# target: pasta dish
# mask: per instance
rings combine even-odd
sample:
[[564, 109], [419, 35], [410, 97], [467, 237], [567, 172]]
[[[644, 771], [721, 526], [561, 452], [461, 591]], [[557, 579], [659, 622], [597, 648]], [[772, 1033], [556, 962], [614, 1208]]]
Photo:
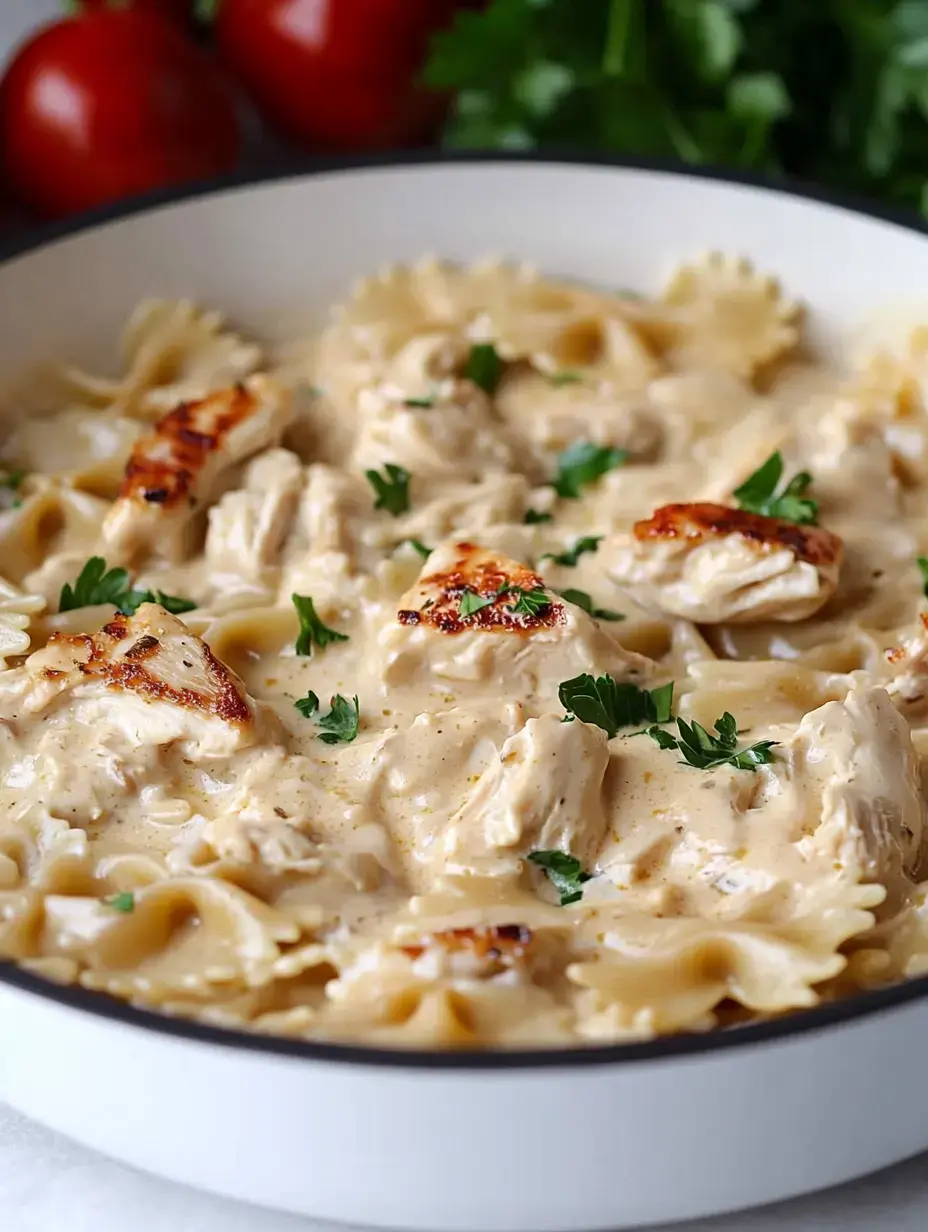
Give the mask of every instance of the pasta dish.
[[533, 270], [489, 261], [465, 269], [430, 259], [362, 281], [314, 337], [266, 341], [190, 302], [145, 302], [128, 322], [117, 376], [60, 366], [8, 398], [0, 478], [0, 956], [42, 975], [175, 1015], [290, 1036], [412, 1046], [505, 1048], [608, 1042], [734, 1026], [928, 971], [923, 849], [928, 719], [928, 327], [839, 371], [805, 343], [800, 307], [746, 262], [714, 255], [680, 268], [657, 298], [549, 281]]

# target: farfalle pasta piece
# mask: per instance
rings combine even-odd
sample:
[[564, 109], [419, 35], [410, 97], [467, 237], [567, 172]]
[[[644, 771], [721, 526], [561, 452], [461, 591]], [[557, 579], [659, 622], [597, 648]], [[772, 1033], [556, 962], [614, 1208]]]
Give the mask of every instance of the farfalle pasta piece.
[[782, 298], [776, 279], [756, 273], [750, 262], [712, 253], [699, 263], [680, 267], [665, 288], [662, 300], [673, 315], [669, 356], [676, 367], [718, 368], [744, 378], [750, 378], [759, 367], [793, 350], [799, 341], [799, 305]]
[[7, 667], [7, 659], [19, 657], [27, 653], [31, 647], [30, 626], [33, 618], [45, 608], [45, 601], [41, 595], [24, 593], [0, 575], [0, 667]]
[[72, 396], [89, 405], [104, 408], [112, 412], [145, 419], [155, 418], [184, 401], [197, 401], [254, 373], [262, 362], [261, 349], [226, 329], [220, 313], [203, 311], [189, 301], [150, 300], [140, 304], [127, 325], [123, 341], [123, 356], [127, 371], [123, 379], [109, 379], [91, 375], [76, 368], [65, 369], [63, 379]]
[[790, 622], [806, 619], [824, 605], [836, 590], [843, 553], [842, 539], [828, 531], [707, 502], [662, 506], [650, 518], [635, 523], [631, 534], [614, 536], [599, 549], [608, 574], [644, 607], [701, 623], [744, 623], [771, 619]]

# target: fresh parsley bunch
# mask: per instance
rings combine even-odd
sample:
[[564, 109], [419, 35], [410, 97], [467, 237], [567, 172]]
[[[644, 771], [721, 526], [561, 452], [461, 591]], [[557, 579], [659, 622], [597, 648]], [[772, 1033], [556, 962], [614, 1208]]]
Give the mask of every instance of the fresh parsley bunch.
[[435, 38], [425, 76], [431, 86], [457, 94], [445, 139], [452, 146], [516, 149], [538, 145], [579, 147], [777, 172], [926, 209], [928, 200], [928, 5], [922, 0], [491, 0], [483, 12], [461, 11], [452, 27]]

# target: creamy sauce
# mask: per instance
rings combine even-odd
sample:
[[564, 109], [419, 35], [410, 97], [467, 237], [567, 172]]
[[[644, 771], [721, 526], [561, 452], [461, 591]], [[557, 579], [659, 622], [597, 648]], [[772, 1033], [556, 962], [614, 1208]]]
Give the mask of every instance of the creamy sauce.
[[[681, 270], [656, 302], [595, 293], [489, 263], [466, 271], [432, 262], [363, 282], [317, 338], [259, 347], [188, 304], [146, 303], [128, 325], [124, 373], [113, 380], [67, 369], [42, 416], [11, 410], [1, 464], [27, 475], [0, 494], [0, 919], [0, 954], [47, 975], [172, 1013], [296, 1036], [453, 1047], [599, 1042], [714, 1027], [802, 1007], [926, 969], [923, 892], [928, 629], [918, 557], [928, 554], [928, 354], [920, 331], [840, 374], [803, 353], [799, 309], [746, 264], [718, 258]], [[656, 723], [666, 737], [734, 715], [739, 759], [701, 768], [646, 732], [655, 716], [610, 723], [567, 711], [562, 685], [587, 673], [639, 700], [674, 682], [674, 718]], [[777, 451], [814, 512], [800, 525], [784, 504], [767, 513], [740, 509], [733, 493]], [[95, 555], [113, 573], [81, 574]]]

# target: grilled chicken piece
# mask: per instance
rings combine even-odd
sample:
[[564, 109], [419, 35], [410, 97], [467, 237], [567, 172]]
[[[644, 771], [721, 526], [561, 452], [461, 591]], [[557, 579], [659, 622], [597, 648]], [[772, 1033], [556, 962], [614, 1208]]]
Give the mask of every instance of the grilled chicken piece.
[[209, 510], [209, 523], [205, 551], [206, 561], [210, 569], [225, 573], [245, 575], [254, 580], [260, 578], [262, 571], [279, 563], [281, 546], [296, 515], [304, 475], [302, 466], [295, 454], [283, 449], [271, 449], [254, 458], [245, 468], [242, 487], [226, 494]]
[[814, 830], [798, 844], [809, 857], [826, 857], [832, 868], [863, 882], [876, 882], [886, 887], [887, 898], [878, 914], [893, 914], [907, 898], [919, 863], [925, 829], [925, 806], [921, 795], [918, 759], [906, 723], [882, 688], [865, 688], [849, 692], [844, 702], [832, 701], [805, 715], [788, 749], [794, 783], [809, 801], [807, 808], [797, 807], [797, 816], [807, 815], [813, 820]]
[[608, 574], [643, 606], [699, 623], [747, 623], [765, 620], [796, 621], [812, 616], [835, 592], [843, 553], [842, 539], [825, 530], [710, 503], [670, 504], [656, 510], [651, 518], [635, 523], [631, 535], [616, 536], [602, 544], [599, 552]]
[[234, 475], [233, 468], [256, 453], [278, 443], [293, 414], [289, 397], [281, 388], [262, 375], [198, 401], [181, 405], [163, 417], [153, 432], [138, 439], [133, 449], [119, 494], [103, 524], [101, 551], [110, 559], [125, 562], [144, 555], [157, 554], [173, 561], [182, 560], [188, 548], [188, 527], [197, 514], [213, 502]]
[[401, 945], [402, 952], [415, 961], [423, 960], [435, 966], [440, 974], [486, 978], [524, 966], [534, 940], [533, 931], [521, 924], [448, 929], [425, 935], [417, 943]]
[[183, 623], [156, 604], [143, 604], [132, 618], [119, 614], [96, 635], [53, 635], [46, 647], [30, 656], [25, 666], [28, 682], [22, 701], [24, 714], [47, 717], [68, 706], [75, 722], [94, 731], [97, 740], [111, 733], [129, 747], [184, 742], [196, 756], [225, 756], [256, 743], [261, 730], [275, 724], [248, 696], [240, 679], [213, 655], [208, 645], [190, 633]]
[[497, 758], [481, 776], [470, 795], [451, 818], [435, 847], [442, 872], [452, 874], [517, 875], [522, 859], [533, 851], [558, 849], [576, 856], [587, 868], [597, 857], [608, 824], [603, 799], [603, 780], [609, 760], [608, 738], [600, 728], [582, 722], [564, 723], [559, 715], [545, 715], [528, 721], [522, 729], [504, 742]]
[[552, 690], [553, 705], [557, 683], [585, 671], [608, 672], [621, 679], [644, 679], [651, 673], [649, 660], [625, 650], [607, 631], [577, 606], [560, 601], [539, 575], [517, 561], [473, 544], [453, 541], [435, 548], [424, 567], [418, 583], [400, 599], [396, 625], [387, 625], [378, 638], [379, 670], [387, 686], [396, 687], [432, 676], [464, 682], [491, 681], [529, 693], [537, 689]]

